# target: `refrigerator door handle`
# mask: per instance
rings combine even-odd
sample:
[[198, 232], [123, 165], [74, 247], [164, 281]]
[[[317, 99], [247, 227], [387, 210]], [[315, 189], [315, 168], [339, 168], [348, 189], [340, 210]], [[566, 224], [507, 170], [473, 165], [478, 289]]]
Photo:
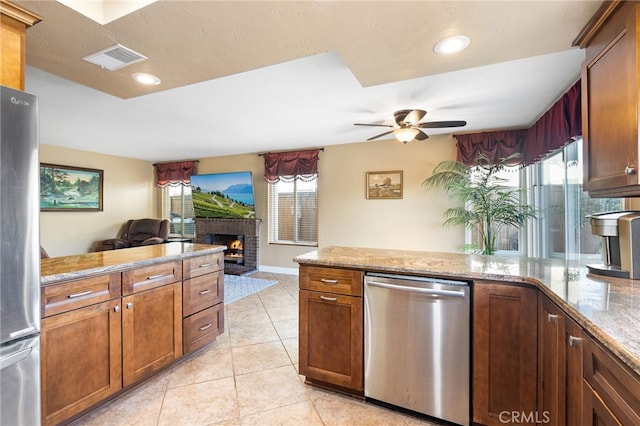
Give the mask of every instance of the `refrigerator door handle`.
[[4, 370], [4, 369], [21, 361], [27, 358], [31, 354], [33, 347], [29, 347], [22, 350], [8, 355], [4, 357], [0, 358], [0, 370]]
[[32, 326], [24, 329], [9, 333], [10, 338], [15, 339], [33, 334], [37, 332], [37, 328]]

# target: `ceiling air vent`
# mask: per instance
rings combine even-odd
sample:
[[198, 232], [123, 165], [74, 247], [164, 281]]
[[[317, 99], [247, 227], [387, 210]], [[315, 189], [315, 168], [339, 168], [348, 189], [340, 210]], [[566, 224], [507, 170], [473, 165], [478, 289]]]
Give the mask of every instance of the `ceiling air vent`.
[[121, 45], [118, 44], [108, 48], [87, 56], [83, 58], [84, 60], [104, 68], [112, 71], [137, 62], [142, 61], [148, 58], [132, 50]]

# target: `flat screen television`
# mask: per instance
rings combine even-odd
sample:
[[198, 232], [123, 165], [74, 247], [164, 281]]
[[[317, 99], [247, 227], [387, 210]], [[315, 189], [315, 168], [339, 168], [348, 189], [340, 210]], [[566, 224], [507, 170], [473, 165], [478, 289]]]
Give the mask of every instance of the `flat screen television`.
[[191, 187], [195, 213], [196, 218], [256, 218], [253, 192], [252, 175], [250, 171], [219, 173], [196, 175], [191, 175]]

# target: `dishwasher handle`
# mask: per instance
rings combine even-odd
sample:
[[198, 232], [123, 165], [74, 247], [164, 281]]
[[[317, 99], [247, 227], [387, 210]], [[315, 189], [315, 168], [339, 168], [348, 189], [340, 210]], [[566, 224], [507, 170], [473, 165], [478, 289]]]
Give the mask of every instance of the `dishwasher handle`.
[[366, 285], [394, 290], [437, 296], [460, 297], [465, 298], [465, 292], [463, 291], [446, 290], [404, 286], [395, 284], [385, 283], [369, 280], [371, 281], [366, 281]]

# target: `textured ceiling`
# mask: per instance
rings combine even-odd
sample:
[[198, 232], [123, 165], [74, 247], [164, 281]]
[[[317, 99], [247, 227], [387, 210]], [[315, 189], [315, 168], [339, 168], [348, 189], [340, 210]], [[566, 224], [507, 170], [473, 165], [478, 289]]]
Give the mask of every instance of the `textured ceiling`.
[[[427, 1], [413, 2], [391, 1], [252, 2], [244, 1], [165, 1], [161, 0], [103, 26], [55, 1], [13, 1], [20, 6], [43, 17], [43, 21], [27, 31], [27, 89], [41, 98], [42, 142], [76, 147], [93, 127], [98, 143], [85, 149], [153, 160], [177, 158], [172, 149], [148, 149], [170, 141], [165, 136], [182, 130], [184, 147], [181, 158], [362, 141], [373, 134], [370, 129], [353, 129], [352, 123], [388, 120], [395, 109], [420, 107], [431, 112], [427, 119], [466, 119], [470, 124], [460, 132], [526, 126], [536, 119], [578, 76], [583, 53], [570, 45], [601, 3], [592, 1]], [[118, 43], [147, 56], [148, 60], [113, 71], [104, 70], [80, 58]], [[470, 36], [472, 43], [466, 51], [446, 58], [432, 53], [433, 44], [443, 36], [460, 33]], [[92, 116], [79, 124], [78, 137], [54, 133], [74, 117], [64, 111], [68, 103], [83, 105], [82, 113]], [[160, 86], [142, 87], [130, 78], [132, 72], [149, 72], [163, 79]], [[158, 128], [139, 135], [139, 125], [155, 119]], [[211, 146], [211, 140], [234, 141], [228, 146]], [[118, 149], [121, 140], [128, 141]]]

